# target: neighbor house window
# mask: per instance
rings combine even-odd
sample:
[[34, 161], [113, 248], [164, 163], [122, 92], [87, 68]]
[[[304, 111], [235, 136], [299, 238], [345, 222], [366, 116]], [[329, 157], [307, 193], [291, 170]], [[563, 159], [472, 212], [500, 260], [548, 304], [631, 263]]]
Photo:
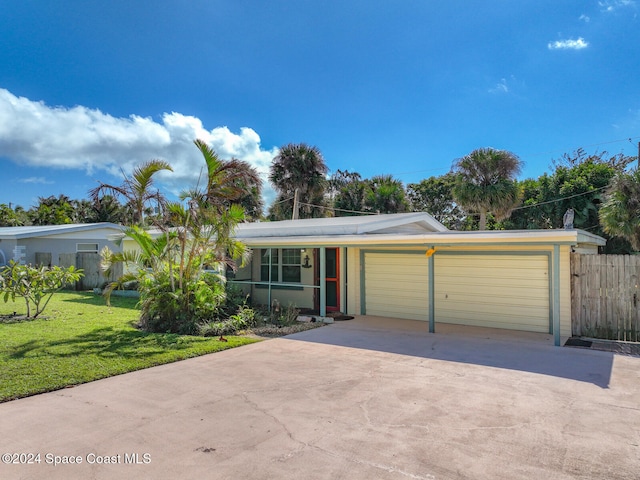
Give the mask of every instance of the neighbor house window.
[[[261, 260], [261, 281], [265, 281], [289, 283], [301, 283], [301, 253], [300, 249], [266, 249], [262, 251]], [[271, 279], [269, 279], [269, 264], [271, 263]], [[271, 254], [271, 262], [269, 256]]]
[[96, 243], [78, 243], [76, 249], [77, 253], [86, 253], [84, 252], [93, 253], [98, 253], [98, 244]]

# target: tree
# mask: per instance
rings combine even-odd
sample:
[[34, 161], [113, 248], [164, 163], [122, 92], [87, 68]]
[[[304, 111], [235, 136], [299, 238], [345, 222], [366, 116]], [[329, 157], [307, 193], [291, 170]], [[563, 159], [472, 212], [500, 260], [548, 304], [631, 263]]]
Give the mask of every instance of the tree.
[[193, 142], [203, 155], [206, 166], [206, 185], [204, 190], [197, 188], [183, 193], [183, 198], [196, 198], [200, 201], [220, 209], [228, 208], [233, 204], [238, 204], [243, 207], [248, 218], [259, 218], [262, 214], [262, 201], [261, 197], [262, 183], [256, 169], [247, 162], [236, 159], [226, 160], [221, 159], [214, 150], [203, 141], [198, 139]]
[[293, 204], [296, 188], [299, 193], [300, 206], [299, 213], [299, 218], [310, 218], [327, 216], [325, 193], [327, 185], [326, 175], [328, 170], [323, 157], [318, 147], [302, 144], [288, 144], [280, 148], [278, 155], [273, 160], [270, 171], [269, 179], [277, 192], [277, 198], [270, 212], [271, 219], [276, 220], [291, 218], [288, 214], [293, 211]]
[[522, 167], [522, 162], [516, 155], [511, 152], [489, 148], [480, 148], [454, 162], [453, 169], [456, 179], [453, 194], [456, 201], [461, 207], [470, 212], [476, 212], [480, 213], [479, 230], [485, 230], [487, 222], [487, 213], [491, 212], [496, 220], [507, 218], [520, 199], [518, 185], [515, 178], [520, 172]]
[[396, 179], [391, 175], [379, 175], [371, 178], [367, 183], [367, 187], [365, 193], [365, 206], [368, 211], [378, 213], [399, 213], [409, 211], [409, 205], [405, 193], [404, 187], [401, 181]]
[[28, 218], [25, 211], [19, 206], [14, 209], [9, 205], [5, 204], [0, 204], [0, 226], [5, 227], [21, 226], [26, 224], [28, 222]]
[[366, 208], [365, 203], [365, 196], [367, 188], [367, 182], [363, 181], [359, 173], [339, 170], [333, 174], [329, 180], [329, 188], [335, 216], [352, 216], [364, 214]]
[[28, 215], [30, 220], [33, 225], [57, 225], [74, 223], [74, 208], [71, 199], [65, 195], [62, 194], [57, 197], [53, 196], [46, 197], [39, 197], [38, 201], [38, 205], [28, 211]]
[[108, 194], [117, 198], [119, 196], [124, 197], [127, 203], [133, 209], [133, 218], [130, 219], [131, 223], [142, 226], [144, 223], [145, 211], [150, 204], [155, 204], [161, 211], [166, 201], [165, 197], [157, 190], [153, 190], [153, 178], [156, 173], [164, 170], [173, 171], [169, 163], [162, 160], [152, 160], [143, 163], [135, 168], [130, 179], [126, 175], [122, 185], [118, 186], [102, 183], [97, 187], [89, 191], [90, 199], [98, 205], [103, 195]]
[[9, 300], [15, 301], [16, 297], [20, 297], [25, 301], [27, 318], [37, 318], [45, 309], [54, 293], [62, 289], [65, 285], [78, 281], [83, 275], [83, 271], [71, 266], [67, 268], [62, 268], [58, 266], [48, 267], [44, 266], [36, 267], [17, 263], [12, 260], [8, 266], [3, 267], [0, 273], [0, 288], [5, 304]]
[[140, 251], [111, 252], [107, 248], [102, 251], [102, 268], [108, 274], [113, 264], [120, 262], [127, 264], [127, 273], [108, 286], [106, 292], [107, 298], [112, 290], [132, 280], [139, 282], [141, 313], [140, 326], [148, 331], [192, 334], [197, 332], [198, 325], [214, 319], [225, 299], [224, 279], [218, 274], [211, 272], [225, 272], [227, 268], [235, 269], [237, 260], [245, 262], [248, 251], [244, 244], [233, 238], [234, 229], [244, 218], [244, 210], [239, 204], [229, 203], [232, 198], [242, 198], [242, 192], [236, 183], [238, 172], [227, 163], [219, 159], [216, 153], [203, 143], [195, 141], [207, 164], [207, 184], [202, 188], [198, 187], [182, 194], [188, 205], [175, 202], [167, 203], [164, 212], [164, 221], [158, 223], [160, 233], [155, 236], [137, 226], [128, 227], [125, 234], [136, 242]]
[[465, 217], [464, 213], [456, 203], [453, 196], [453, 188], [455, 184], [455, 178], [453, 174], [449, 173], [441, 176], [434, 176], [423, 180], [418, 183], [412, 183], [407, 186], [407, 196], [410, 203], [412, 211], [421, 211], [429, 213], [437, 220], [444, 224], [447, 228], [454, 229], [459, 228]]
[[605, 232], [613, 236], [627, 240], [635, 251], [640, 251], [640, 171], [637, 167], [629, 172], [621, 172], [617, 174], [606, 194], [606, 199], [599, 212], [600, 221]]

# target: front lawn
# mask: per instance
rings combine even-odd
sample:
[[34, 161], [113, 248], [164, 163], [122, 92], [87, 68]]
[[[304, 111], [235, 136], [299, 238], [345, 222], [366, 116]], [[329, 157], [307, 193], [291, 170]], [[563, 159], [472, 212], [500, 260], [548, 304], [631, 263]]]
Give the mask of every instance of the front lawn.
[[112, 307], [106, 306], [103, 298], [92, 293], [78, 292], [62, 292], [54, 295], [42, 318], [34, 320], [12, 321], [5, 316], [14, 312], [25, 314], [24, 304], [16, 302], [0, 303], [0, 396], [0, 402], [58, 389], [140, 369], [219, 351], [257, 341], [246, 337], [229, 336], [226, 343], [213, 338], [183, 336], [172, 334], [152, 334], [139, 331], [133, 325], [137, 320], [139, 312], [135, 306], [138, 299], [111, 297]]

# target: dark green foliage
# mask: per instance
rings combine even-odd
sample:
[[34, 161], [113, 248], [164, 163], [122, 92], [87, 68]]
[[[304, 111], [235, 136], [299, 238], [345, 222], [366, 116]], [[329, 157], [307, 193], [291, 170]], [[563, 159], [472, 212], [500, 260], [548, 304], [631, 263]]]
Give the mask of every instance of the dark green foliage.
[[299, 218], [314, 218], [327, 216], [329, 209], [325, 208], [326, 200], [325, 195], [327, 187], [326, 173], [328, 171], [321, 153], [317, 147], [303, 144], [288, 144], [280, 148], [280, 152], [273, 160], [271, 167], [269, 179], [277, 192], [277, 197], [269, 212], [269, 219], [274, 220], [292, 219], [293, 199], [296, 189], [298, 189], [300, 202]]
[[520, 192], [515, 178], [522, 168], [522, 163], [518, 157], [511, 152], [489, 148], [481, 148], [454, 162], [453, 171], [455, 178], [455, 182], [452, 193], [456, 203], [470, 213], [479, 213], [479, 230], [486, 230], [486, 217], [489, 212], [498, 220], [507, 218], [520, 199]]
[[614, 178], [606, 194], [606, 200], [599, 212], [601, 224], [607, 234], [624, 239], [629, 242], [635, 251], [640, 251], [640, 169], [636, 168], [630, 172], [619, 172]]
[[453, 188], [455, 184], [455, 178], [453, 174], [449, 173], [438, 177], [433, 176], [418, 183], [414, 183], [407, 185], [407, 196], [410, 203], [412, 211], [420, 211], [429, 213], [437, 220], [444, 224], [448, 229], [461, 229], [465, 218], [465, 214], [456, 203], [453, 198]]

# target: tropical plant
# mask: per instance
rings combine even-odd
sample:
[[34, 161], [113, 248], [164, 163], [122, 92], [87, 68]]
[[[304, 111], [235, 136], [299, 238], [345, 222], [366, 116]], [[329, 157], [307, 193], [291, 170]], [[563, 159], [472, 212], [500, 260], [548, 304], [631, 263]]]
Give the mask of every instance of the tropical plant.
[[614, 178], [609, 189], [607, 190], [606, 199], [599, 212], [600, 220], [605, 232], [613, 236], [622, 238], [628, 241], [635, 251], [640, 251], [640, 171], [637, 167], [629, 172], [621, 172]]
[[359, 173], [339, 170], [333, 174], [329, 180], [330, 190], [334, 209], [335, 216], [346, 216], [361, 215], [366, 210], [365, 201], [365, 196], [367, 189], [367, 182], [363, 181]]
[[460, 227], [465, 217], [464, 213], [456, 203], [453, 197], [453, 188], [455, 184], [455, 178], [453, 174], [449, 173], [441, 176], [435, 176], [424, 179], [418, 183], [412, 183], [407, 185], [407, 196], [410, 203], [412, 211], [416, 211], [427, 212], [448, 228], [455, 229]]
[[145, 212], [150, 205], [155, 204], [160, 212], [166, 203], [165, 197], [157, 190], [153, 190], [153, 181], [155, 174], [163, 170], [174, 171], [168, 162], [161, 160], [150, 160], [135, 167], [131, 177], [125, 176], [123, 184], [118, 186], [102, 183], [89, 191], [90, 197], [99, 210], [101, 200], [106, 193], [112, 197], [123, 197], [131, 208], [133, 215], [130, 220], [131, 224], [143, 226], [145, 218]]
[[522, 166], [521, 160], [511, 152], [489, 148], [480, 148], [453, 163], [453, 172], [457, 178], [452, 192], [456, 201], [463, 209], [472, 212], [476, 212], [480, 214], [479, 230], [485, 230], [487, 222], [487, 213], [491, 212], [496, 220], [506, 219], [520, 200], [520, 193], [515, 177], [520, 173]]
[[327, 185], [326, 175], [328, 170], [323, 157], [318, 147], [302, 144], [288, 144], [280, 148], [278, 155], [274, 158], [271, 166], [269, 179], [277, 191], [277, 199], [270, 211], [270, 216], [272, 220], [290, 219], [293, 211], [294, 199], [297, 189], [300, 202], [299, 213], [299, 218], [307, 218], [322, 217], [327, 215], [325, 192]]
[[62, 194], [57, 197], [53, 196], [38, 198], [38, 205], [28, 211], [28, 215], [30, 220], [33, 225], [52, 225], [69, 224], [74, 223], [74, 208], [71, 199], [65, 195]]
[[[164, 221], [160, 222], [157, 234], [153, 235], [136, 225], [126, 229], [125, 236], [135, 241], [140, 251], [112, 252], [106, 248], [102, 252], [102, 269], [109, 274], [113, 263], [122, 262], [127, 266], [127, 273], [109, 285], [105, 292], [107, 299], [112, 291], [130, 281], [138, 281], [141, 298], [140, 326], [148, 331], [190, 334], [197, 333], [199, 325], [215, 319], [225, 299], [224, 273], [229, 269], [237, 269], [236, 259], [243, 262], [247, 259], [248, 251], [244, 244], [232, 238], [234, 229], [244, 218], [243, 208], [236, 204], [229, 204], [230, 198], [239, 198], [242, 192], [233, 183], [233, 169], [225, 169], [225, 162], [220, 160], [214, 152], [200, 142], [195, 141], [207, 162], [208, 175], [205, 189], [196, 189], [183, 193], [183, 198], [188, 200], [187, 206], [176, 202], [166, 203]], [[224, 183], [231, 178], [231, 183]]]
[[21, 226], [28, 222], [28, 217], [23, 209], [19, 206], [15, 208], [15, 209], [11, 207], [11, 204], [0, 204], [0, 226], [5, 227]]
[[396, 179], [391, 175], [379, 175], [373, 177], [367, 181], [367, 186], [365, 192], [365, 206], [368, 211], [376, 213], [401, 213], [409, 210], [409, 205], [405, 193], [404, 187], [401, 181]]
[[66, 285], [78, 281], [83, 275], [83, 271], [74, 267], [62, 268], [58, 266], [48, 267], [44, 266], [36, 267], [29, 265], [23, 265], [12, 261], [0, 271], [0, 289], [5, 303], [10, 300], [15, 301], [17, 296], [25, 301], [27, 318], [36, 318], [44, 311], [54, 293], [60, 290]]

